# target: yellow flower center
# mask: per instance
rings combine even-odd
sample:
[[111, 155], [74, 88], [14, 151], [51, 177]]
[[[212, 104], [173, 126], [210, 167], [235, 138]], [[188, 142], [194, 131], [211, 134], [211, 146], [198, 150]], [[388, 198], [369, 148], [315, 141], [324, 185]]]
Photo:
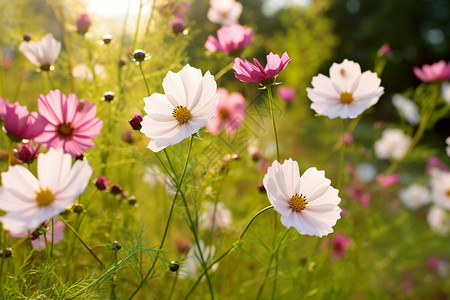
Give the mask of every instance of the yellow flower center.
[[220, 14], [222, 18], [226, 19], [228, 17], [228, 13], [226, 11], [222, 11]]
[[219, 110], [219, 115], [221, 119], [228, 119], [230, 115], [230, 114], [228, 110], [229, 109], [223, 108]]
[[450, 189], [446, 191], [446, 193], [447, 197], [450, 197]]
[[173, 111], [173, 117], [181, 124], [187, 123], [191, 116], [191, 114], [190, 110], [186, 107], [182, 105], [178, 105]]
[[71, 124], [70, 122], [68, 123], [62, 123], [58, 125], [57, 129], [59, 134], [65, 137], [71, 137], [73, 134], [74, 129]]
[[53, 202], [55, 198], [53, 193], [52, 192], [52, 191], [47, 188], [46, 189], [42, 189], [36, 193], [36, 197], [34, 199], [38, 204], [40, 206], [46, 206]]
[[307, 200], [306, 202], [306, 197], [305, 197], [302, 195], [298, 195], [298, 193], [297, 193], [291, 197], [289, 201], [289, 204], [293, 211], [300, 212], [306, 208]]
[[351, 92], [341, 92], [340, 97], [340, 102], [345, 104], [350, 103], [354, 100], [353, 96]]

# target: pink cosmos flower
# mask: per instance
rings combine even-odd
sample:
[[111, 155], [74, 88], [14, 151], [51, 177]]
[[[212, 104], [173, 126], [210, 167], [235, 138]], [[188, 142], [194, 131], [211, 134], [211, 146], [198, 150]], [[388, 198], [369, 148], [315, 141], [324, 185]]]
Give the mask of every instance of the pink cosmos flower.
[[450, 63], [447, 63], [443, 60], [440, 61], [431, 65], [426, 64], [421, 67], [423, 68], [414, 67], [413, 70], [417, 78], [424, 82], [431, 82], [439, 80], [446, 80], [450, 79]]
[[274, 55], [275, 54], [271, 53], [266, 56], [267, 60], [267, 64], [265, 68], [262, 67], [258, 60], [254, 58], [254, 64], [252, 64], [246, 60], [243, 60], [239, 58], [236, 58], [233, 68], [236, 72], [234, 73], [236, 78], [243, 82], [258, 82], [262, 84], [265, 84], [273, 82], [274, 78], [284, 69], [291, 60], [286, 52], [280, 58], [278, 54]]
[[6, 107], [8, 103], [9, 105], [9, 101], [7, 99], [3, 99], [0, 95], [0, 122], [3, 121], [6, 114]]
[[382, 45], [377, 52], [377, 55], [380, 56], [390, 56], [392, 55], [392, 51], [389, 45], [389, 44], [386, 43]]
[[19, 162], [21, 163], [25, 163], [29, 164], [33, 162], [37, 157], [39, 153], [40, 146], [39, 144], [35, 145], [31, 142], [24, 144], [19, 144], [17, 145], [17, 149], [14, 149], [14, 154]]
[[219, 51], [227, 53], [238, 51], [250, 44], [252, 40], [252, 29], [243, 26], [238, 24], [228, 26], [222, 26], [217, 32], [217, 39], [209, 34], [208, 39], [204, 45], [207, 50], [211, 52]]
[[332, 258], [334, 261], [341, 258], [344, 258], [348, 247], [351, 241], [351, 238], [343, 234], [335, 234], [332, 240]]
[[232, 134], [238, 129], [245, 119], [246, 102], [242, 94], [235, 92], [228, 94], [228, 91], [224, 88], [219, 88], [216, 93], [220, 95], [219, 102], [216, 108], [216, 114], [209, 122], [206, 127], [208, 131], [215, 135], [219, 134], [221, 129], [224, 128], [227, 134]]
[[13, 104], [6, 103], [6, 113], [4, 119], [4, 123], [5, 129], [7, 133], [10, 138], [16, 141], [20, 141], [23, 139], [33, 139], [42, 134], [47, 123], [44, 117], [40, 115], [35, 112], [29, 113], [26, 106], [20, 106], [17, 102]]
[[426, 168], [426, 172], [428, 175], [432, 175], [435, 171], [439, 171], [450, 172], [450, 170], [446, 165], [445, 163], [440, 160], [437, 156], [436, 156], [433, 155], [428, 157], [427, 162]]
[[285, 102], [289, 104], [290, 103], [294, 100], [296, 93], [294, 88], [281, 86], [278, 89], [278, 93], [281, 99]]
[[49, 148], [62, 149], [73, 156], [77, 156], [83, 154], [86, 150], [94, 145], [93, 138], [98, 136], [103, 125], [102, 121], [95, 117], [96, 111], [96, 107], [94, 103], [86, 101], [83, 99], [79, 100], [75, 94], [71, 94], [67, 97], [58, 90], [51, 90], [47, 96], [41, 95], [38, 101], [38, 107], [40, 112], [49, 122], [44, 131], [35, 141]]
[[395, 173], [387, 175], [381, 174], [377, 175], [376, 180], [379, 185], [383, 187], [388, 187], [397, 184], [399, 181], [399, 175]]
[[[38, 250], [45, 249], [46, 245], [44, 238], [44, 235], [48, 243], [52, 243], [52, 230], [50, 221], [46, 221], [43, 226], [47, 227], [48, 230], [43, 234], [38, 237], [33, 237], [34, 231], [31, 235], [31, 241], [32, 247]], [[54, 221], [53, 238], [53, 243], [55, 244], [59, 242], [64, 239], [64, 235], [65, 223], [61, 222], [59, 218], [55, 217]], [[18, 233], [11, 232], [10, 235], [15, 238], [20, 238], [24, 237], [29, 236], [29, 232], [30, 231], [26, 230]]]

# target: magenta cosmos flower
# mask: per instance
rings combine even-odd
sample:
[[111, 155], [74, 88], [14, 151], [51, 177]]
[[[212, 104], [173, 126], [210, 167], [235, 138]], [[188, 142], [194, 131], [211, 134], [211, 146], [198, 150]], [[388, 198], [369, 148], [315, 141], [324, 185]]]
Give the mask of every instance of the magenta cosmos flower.
[[431, 82], [439, 80], [446, 80], [450, 79], [450, 63], [447, 63], [443, 60], [440, 61], [431, 65], [426, 64], [421, 67], [423, 68], [414, 67], [413, 70], [417, 78], [424, 82]]
[[264, 85], [267, 84], [272, 83], [274, 79], [287, 65], [291, 60], [286, 52], [281, 57], [277, 54], [271, 53], [267, 55], [267, 64], [264, 69], [258, 60], [254, 58], [254, 64], [252, 64], [246, 60], [243, 60], [239, 58], [236, 58], [233, 68], [236, 72], [235, 73], [236, 78], [243, 82], [258, 82]]
[[227, 53], [238, 51], [242, 49], [251, 43], [252, 39], [252, 28], [247, 28], [238, 24], [229, 26], [222, 26], [217, 32], [217, 39], [210, 35], [207, 41], [204, 46], [208, 51], [213, 52], [219, 51]]
[[58, 90], [51, 90], [47, 96], [41, 95], [38, 101], [38, 107], [40, 112], [49, 122], [44, 131], [35, 141], [48, 148], [52, 147], [58, 149], [62, 149], [73, 156], [77, 156], [83, 154], [86, 150], [94, 145], [93, 138], [99, 136], [103, 123], [99, 118], [94, 118], [96, 113], [96, 107], [94, 103], [86, 101], [83, 99], [79, 100], [75, 94], [71, 94], [67, 97]]
[[225, 88], [220, 88], [216, 90], [219, 95], [219, 102], [216, 109], [216, 114], [209, 122], [206, 127], [208, 131], [215, 135], [219, 134], [222, 127], [229, 134], [233, 133], [238, 129], [245, 119], [246, 102], [242, 94], [235, 92], [229, 94]]
[[26, 106], [20, 106], [17, 102], [13, 104], [6, 103], [6, 113], [4, 117], [4, 126], [6, 131], [8, 135], [12, 140], [19, 141], [23, 139], [33, 139], [42, 134], [46, 125], [47, 125], [47, 121], [40, 115], [35, 112], [29, 113]]

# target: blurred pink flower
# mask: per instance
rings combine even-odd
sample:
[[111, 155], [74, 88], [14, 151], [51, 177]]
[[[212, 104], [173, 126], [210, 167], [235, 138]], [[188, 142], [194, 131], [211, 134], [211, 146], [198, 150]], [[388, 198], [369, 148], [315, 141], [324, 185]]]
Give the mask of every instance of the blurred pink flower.
[[206, 127], [208, 131], [215, 135], [219, 134], [221, 129], [224, 128], [227, 134], [232, 134], [238, 129], [245, 119], [246, 102], [242, 94], [235, 92], [228, 94], [228, 91], [224, 88], [217, 89], [217, 94], [219, 94], [219, 102], [216, 108], [216, 114], [209, 122]]
[[86, 13], [82, 13], [84, 14], [79, 15], [76, 21], [77, 32], [84, 35], [89, 29], [91, 25], [91, 21], [88, 14]]
[[378, 56], [390, 56], [392, 55], [392, 51], [389, 45], [389, 44], [386, 43], [382, 45], [379, 49], [377, 53]]
[[399, 175], [395, 173], [394, 173], [387, 175], [381, 174], [377, 175], [376, 179], [377, 183], [383, 187], [388, 187], [397, 184], [399, 181]]
[[280, 86], [278, 90], [278, 93], [280, 97], [283, 101], [287, 103], [291, 103], [294, 99], [296, 94], [296, 92], [294, 88], [288, 87]]
[[99, 118], [94, 118], [96, 113], [96, 107], [94, 103], [83, 100], [85, 99], [78, 100], [77, 96], [72, 93], [67, 97], [58, 90], [51, 90], [47, 96], [41, 95], [38, 101], [38, 107], [40, 112], [49, 122], [43, 133], [35, 141], [42, 144], [48, 148], [63, 149], [65, 153], [68, 153], [75, 157], [82, 154], [89, 148], [94, 146], [93, 138], [99, 136], [103, 123]]
[[[52, 243], [52, 229], [50, 225], [49, 228], [45, 234], [40, 236], [37, 239], [31, 240], [32, 247], [36, 249], [37, 250], [45, 249], [46, 245], [44, 238], [44, 235], [48, 243]], [[55, 218], [54, 224], [53, 235], [53, 243], [55, 244], [59, 242], [64, 239], [64, 234], [65, 224], [58, 219], [60, 218]], [[51, 225], [51, 223], [48, 224]]]
[[252, 64], [246, 60], [242, 60], [241, 58], [236, 58], [233, 68], [236, 72], [234, 73], [236, 78], [243, 82], [258, 82], [263, 85], [273, 83], [274, 79], [287, 65], [291, 60], [286, 52], [281, 57], [277, 54], [270, 53], [266, 56], [267, 60], [267, 63], [264, 69], [258, 60], [254, 58], [254, 64]]
[[186, 20], [184, 16], [180, 15], [175, 15], [171, 20], [171, 27], [174, 34], [178, 34], [182, 33], [185, 29], [186, 25]]
[[430, 175], [435, 171], [437, 170], [439, 171], [450, 172], [450, 170], [437, 156], [431, 155], [433, 156], [429, 156], [427, 160], [426, 171], [427, 174]]
[[208, 39], [204, 45], [207, 50], [211, 52], [219, 51], [227, 53], [238, 51], [247, 46], [251, 43], [252, 39], [252, 29], [243, 26], [238, 24], [228, 26], [222, 26], [217, 32], [217, 39], [209, 34]]
[[14, 154], [17, 159], [20, 163], [25, 163], [29, 164], [33, 162], [37, 157], [39, 153], [40, 146], [39, 144], [35, 145], [31, 142], [24, 144], [21, 143], [17, 145], [17, 149], [14, 149]]
[[0, 122], [2, 122], [3, 121], [6, 114], [6, 109], [8, 103], [9, 105], [9, 101], [7, 99], [3, 99], [0, 95]]
[[347, 194], [349, 194], [353, 201], [361, 204], [362, 207], [368, 207], [370, 203], [371, 199], [371, 197], [370, 193], [366, 191], [366, 186], [362, 184], [354, 184], [346, 186], [345, 185], [345, 190]]
[[26, 106], [20, 106], [17, 102], [13, 104], [6, 103], [6, 113], [4, 119], [4, 123], [5, 129], [7, 133], [10, 138], [16, 141], [20, 141], [23, 139], [33, 139], [42, 134], [47, 123], [44, 117], [40, 115], [35, 112], [29, 113]]
[[344, 137], [344, 142], [346, 146], [347, 144], [347, 146], [351, 144], [352, 144], [353, 140], [353, 137], [351, 133], [347, 132], [345, 132]]
[[333, 236], [332, 243], [332, 258], [334, 261], [341, 258], [344, 258], [348, 247], [351, 241], [351, 238], [343, 234], [336, 234]]
[[426, 64], [421, 67], [423, 68], [415, 67], [413, 69], [414, 73], [418, 79], [419, 79], [424, 82], [430, 82], [440, 80], [446, 80], [450, 79], [450, 63], [447, 63], [443, 60], [440, 61], [431, 65]]

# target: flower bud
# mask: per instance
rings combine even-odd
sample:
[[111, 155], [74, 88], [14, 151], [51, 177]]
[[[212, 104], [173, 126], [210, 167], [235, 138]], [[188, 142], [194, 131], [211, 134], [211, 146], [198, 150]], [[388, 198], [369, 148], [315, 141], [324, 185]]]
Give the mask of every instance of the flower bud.
[[3, 250], [0, 250], [0, 257], [6, 258], [11, 257], [13, 250], [12, 252], [12, 248], [8, 248], [10, 247], [7, 248]]
[[114, 241], [112, 244], [112, 250], [117, 251], [118, 251], [122, 248], [121, 244], [117, 241]]
[[91, 25], [91, 22], [88, 14], [86, 13], [82, 13], [76, 20], [77, 33], [84, 35], [89, 29]]
[[112, 39], [112, 35], [109, 34], [105, 34], [103, 37], [103, 42], [105, 45], [110, 44]]
[[84, 206], [80, 203], [75, 203], [72, 208], [74, 210], [72, 211], [78, 214], [82, 213], [84, 210]]
[[129, 120], [129, 123], [134, 130], [140, 130], [142, 127], [141, 122], [143, 121], [143, 117], [139, 114], [135, 114], [131, 120]]
[[184, 17], [180, 16], [174, 16], [171, 21], [171, 25], [173, 33], [178, 35], [184, 31], [186, 26], [186, 21]]
[[145, 51], [140, 49], [133, 51], [133, 60], [138, 62], [142, 62], [146, 60], [148, 57]]
[[135, 196], [130, 196], [128, 199], [128, 203], [131, 205], [135, 205], [137, 201]]
[[379, 49], [377, 53], [378, 56], [386, 56], [390, 57], [392, 55], [392, 51], [389, 45], [389, 44], [386, 43], [382, 45]]
[[121, 194], [122, 192], [122, 188], [118, 185], [116, 184], [112, 186], [111, 189], [111, 193], [115, 195]]
[[113, 101], [114, 100], [114, 96], [115, 96], [114, 92], [110, 91], [108, 91], [104, 93], [104, 95], [103, 100], [109, 102]]
[[108, 188], [108, 184], [110, 180], [111, 179], [109, 179], [102, 175], [103, 176], [98, 177], [95, 181], [95, 183], [96, 187], [100, 190], [104, 190]]
[[179, 264], [174, 261], [171, 261], [170, 265], [169, 266], [170, 271], [175, 272], [179, 269]]
[[14, 149], [14, 154], [17, 159], [20, 163], [24, 163], [31, 164], [37, 157], [39, 153], [39, 151], [40, 145], [35, 146], [30, 142], [31, 143], [24, 144], [20, 143], [17, 145], [17, 149]]
[[260, 183], [259, 182], [257, 186], [258, 190], [262, 193], [265, 193], [266, 191], [266, 190], [263, 183], [261, 182]]
[[23, 40], [27, 42], [31, 41], [31, 34], [29, 33], [25, 33], [23, 36]]

